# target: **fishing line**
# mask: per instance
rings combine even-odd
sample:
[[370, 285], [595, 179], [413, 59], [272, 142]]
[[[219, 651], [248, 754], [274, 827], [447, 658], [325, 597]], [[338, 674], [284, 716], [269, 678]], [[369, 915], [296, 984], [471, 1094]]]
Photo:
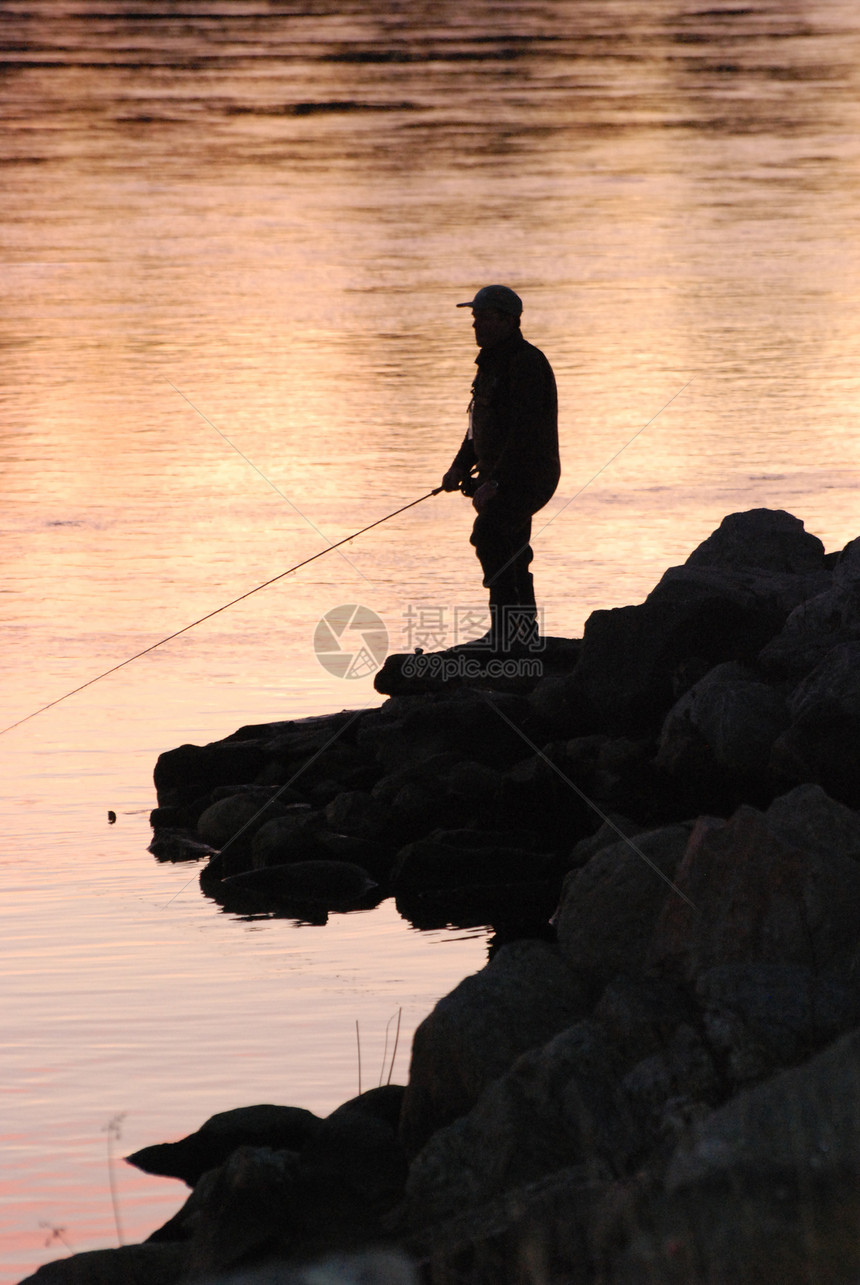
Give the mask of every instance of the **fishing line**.
[[[624, 443], [609, 460], [558, 509], [531, 538], [535, 538], [541, 534], [600, 476], [605, 472], [634, 441], [688, 388], [695, 378], [695, 374], [666, 401], [663, 406]], [[503, 566], [495, 573], [490, 582], [491, 585], [524, 551], [530, 541], [513, 554]]]
[[[327, 537], [307, 515], [303, 513], [291, 499], [198, 407], [191, 400], [185, 393], [168, 380], [168, 385], [223, 439], [266, 483], [273, 491], [289, 504], [292, 509], [327, 543], [331, 544]], [[370, 583], [366, 575], [342, 553], [340, 556], [366, 581]]]
[[311, 556], [233, 599], [124, 660], [15, 722], [0, 730], [1, 736], [49, 709], [178, 637], [199, 625], [308, 564], [395, 517], [431, 497], [440, 493], [443, 488], [437, 487], [424, 495]]

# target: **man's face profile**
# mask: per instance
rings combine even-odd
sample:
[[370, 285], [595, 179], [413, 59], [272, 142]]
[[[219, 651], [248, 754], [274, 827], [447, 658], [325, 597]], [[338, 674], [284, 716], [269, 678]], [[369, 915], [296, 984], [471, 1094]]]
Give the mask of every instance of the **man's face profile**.
[[482, 348], [491, 348], [508, 338], [517, 328], [517, 319], [511, 315], [494, 308], [477, 308], [472, 310], [473, 320], [473, 327], [477, 344]]

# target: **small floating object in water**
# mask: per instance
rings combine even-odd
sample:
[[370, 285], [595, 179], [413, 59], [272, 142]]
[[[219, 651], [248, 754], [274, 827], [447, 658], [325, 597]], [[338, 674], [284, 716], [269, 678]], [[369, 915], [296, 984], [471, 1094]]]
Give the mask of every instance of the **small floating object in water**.
[[109, 824], [114, 824], [117, 819], [116, 813], [112, 810], [108, 810], [107, 816]]

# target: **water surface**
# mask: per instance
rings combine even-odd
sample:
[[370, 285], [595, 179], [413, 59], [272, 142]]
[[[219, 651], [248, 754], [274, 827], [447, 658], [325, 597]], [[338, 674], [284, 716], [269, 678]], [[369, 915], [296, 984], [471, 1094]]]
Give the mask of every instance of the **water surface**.
[[[832, 550], [857, 534], [858, 12], [844, 0], [739, 5], [630, 0], [400, 4], [180, 0], [170, 5], [9, 2], [0, 18], [4, 47], [1, 228], [4, 297], [0, 329], [0, 447], [3, 487], [2, 727], [437, 484], [463, 433], [474, 349], [468, 315], [452, 306], [488, 281], [506, 280], [526, 298], [525, 333], [548, 353], [559, 379], [564, 479], [538, 524], [536, 578], [549, 632], [575, 635], [592, 609], [638, 601], [730, 511], [765, 506], [794, 511]], [[317, 619], [344, 601], [378, 610], [398, 646], [417, 611], [451, 624], [456, 608], [483, 602], [461, 497], [438, 496], [4, 736], [3, 911], [4, 1280], [15, 1280], [57, 1253], [115, 1243], [106, 1157], [186, 1132], [218, 1109], [266, 1099], [327, 1111], [357, 1090], [356, 1019], [363, 1034], [365, 1084], [382, 1070], [386, 1023], [404, 1010], [395, 1079], [405, 1077], [409, 1035], [437, 998], [486, 957], [482, 933], [415, 933], [387, 903], [375, 913], [334, 917], [324, 929], [233, 918], [201, 897], [191, 869], [158, 866], [146, 852], [153, 762], [164, 748], [218, 738], [247, 723], [378, 703], [369, 680], [336, 681], [316, 663], [311, 640]], [[117, 1168], [125, 1237], [144, 1237], [180, 1203], [181, 1187]]]

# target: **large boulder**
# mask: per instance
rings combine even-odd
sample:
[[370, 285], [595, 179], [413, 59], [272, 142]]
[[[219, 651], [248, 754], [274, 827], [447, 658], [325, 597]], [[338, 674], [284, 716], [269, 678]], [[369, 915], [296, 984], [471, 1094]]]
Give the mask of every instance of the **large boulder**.
[[674, 1192], [721, 1177], [754, 1176], [763, 1184], [806, 1175], [811, 1179], [828, 1173], [835, 1177], [860, 1179], [860, 1031], [853, 1031], [802, 1066], [786, 1070], [769, 1081], [741, 1093], [694, 1128], [689, 1138], [676, 1149], [666, 1176], [667, 1191]]
[[567, 683], [576, 688], [593, 713], [591, 727], [584, 718], [572, 734], [593, 730], [595, 725], [611, 733], [620, 734], [658, 727], [679, 693], [689, 684], [689, 675], [697, 677], [723, 660], [752, 660], [781, 622], [767, 614], [760, 622], [756, 608], [738, 603], [735, 595], [716, 589], [682, 598], [653, 598], [639, 605], [594, 611], [585, 624], [581, 661]]
[[204, 746], [187, 744], [165, 752], [159, 756], [154, 771], [154, 781], [159, 805], [173, 807], [185, 805], [208, 793], [217, 786], [243, 784], [254, 780], [267, 760], [267, 753], [260, 739], [217, 741]]
[[644, 1138], [618, 1080], [621, 1066], [616, 1052], [597, 1023], [580, 1020], [544, 1045], [523, 1054], [503, 1076], [488, 1085], [469, 1114], [435, 1133], [411, 1164], [400, 1224], [413, 1230], [451, 1217], [458, 1212], [559, 1170], [579, 1165], [593, 1180], [625, 1172], [641, 1147]]
[[505, 1072], [522, 1052], [543, 1043], [587, 1013], [593, 995], [582, 976], [567, 963], [554, 945], [536, 940], [524, 940], [502, 947], [482, 971], [463, 980], [450, 994], [441, 999], [415, 1032], [409, 1082], [404, 1100], [400, 1134], [407, 1151], [413, 1155], [435, 1131], [470, 1110], [486, 1086]]
[[825, 854], [836, 854], [860, 860], [860, 814], [828, 795], [821, 786], [807, 782], [774, 799], [767, 810], [768, 825], [773, 832], [807, 851]]
[[494, 844], [481, 843], [479, 834], [472, 836], [472, 844], [448, 842], [448, 832], [438, 831], [434, 835], [406, 845], [397, 855], [390, 874], [390, 884], [395, 893], [440, 888], [455, 888], [478, 885], [509, 884], [521, 881], [531, 881], [548, 877], [553, 870], [553, 861], [550, 855], [505, 845], [503, 839]]
[[687, 566], [736, 569], [753, 568], [793, 574], [824, 570], [825, 547], [818, 538], [805, 531], [803, 521], [782, 510], [757, 509], [726, 515], [716, 530], [687, 558]]
[[[683, 567], [670, 568], [643, 604], [594, 612], [586, 623], [580, 662], [572, 677], [557, 681], [551, 698], [560, 710], [568, 709], [576, 724], [571, 734], [579, 735], [599, 727], [614, 733], [658, 725], [680, 693], [715, 665], [725, 661], [751, 662], [782, 627], [789, 612], [813, 593], [822, 592], [830, 583], [823, 546], [817, 538], [805, 532], [801, 520], [781, 511], [756, 510], [727, 516], [718, 529], [691, 553]], [[539, 686], [532, 698], [540, 706], [543, 694]]]
[[176, 1285], [184, 1276], [186, 1261], [186, 1246], [177, 1244], [153, 1244], [145, 1243], [79, 1253], [44, 1265], [23, 1281], [20, 1285]]
[[354, 863], [331, 860], [313, 860], [251, 870], [223, 879], [217, 889], [219, 902], [240, 913], [267, 910], [295, 910], [298, 914], [305, 908], [315, 911], [344, 911], [378, 903], [381, 898], [378, 885], [364, 868]]
[[555, 917], [559, 948], [571, 965], [607, 980], [620, 973], [635, 973], [642, 970], [658, 915], [667, 898], [678, 898], [672, 886], [690, 836], [690, 827], [677, 824], [627, 839], [618, 838], [594, 854], [584, 866], [571, 872], [565, 879], [560, 904]]
[[835, 797], [852, 806], [860, 806], [860, 642], [849, 642], [833, 647], [788, 698], [793, 722], [773, 746], [772, 765], [774, 770], [788, 780], [817, 782]]
[[[801, 521], [782, 511], [758, 510], [726, 516], [718, 529], [692, 552], [683, 568], [670, 568], [643, 604], [593, 612], [586, 623], [580, 661], [571, 678], [561, 680], [551, 694], [556, 704], [576, 715], [575, 736], [592, 730], [587, 711], [604, 731], [622, 732], [655, 726], [661, 721], [679, 694], [716, 664], [725, 661], [751, 662], [782, 626], [789, 611], [813, 592], [821, 592], [829, 583], [823, 546], [817, 538], [805, 532]], [[532, 697], [539, 707], [543, 695], [539, 687]]]
[[717, 666], [685, 693], [671, 709], [662, 728], [657, 764], [674, 775], [682, 775], [693, 769], [698, 775], [703, 764], [731, 778], [764, 777], [768, 771], [772, 747], [776, 739], [791, 724], [789, 710], [782, 695], [736, 664], [729, 662]]
[[743, 804], [728, 821], [700, 817], [673, 879], [683, 895], [665, 898], [647, 955], [648, 965], [691, 982], [701, 971], [725, 964], [758, 963], [800, 964], [819, 972], [846, 964], [857, 947], [857, 906], [860, 895], [860, 863], [839, 852], [807, 849], [785, 836], [784, 826], [771, 824], [766, 814]]
[[860, 540], [853, 540], [842, 551], [833, 570], [831, 582], [824, 591], [810, 596], [794, 608], [780, 632], [763, 649], [759, 660], [766, 669], [778, 675], [796, 678], [807, 673], [823, 660], [832, 648], [845, 642], [860, 642]]
[[816, 974], [811, 968], [798, 964], [744, 963], [721, 965], [698, 974], [695, 993], [702, 1010], [701, 1022], [709, 1043], [731, 1083], [742, 1086], [803, 1060], [860, 1022], [860, 993], [837, 976]]
[[204, 1172], [219, 1167], [241, 1146], [262, 1147], [300, 1151], [322, 1126], [321, 1118], [302, 1108], [262, 1104], [237, 1108], [216, 1114], [204, 1123], [198, 1131], [174, 1143], [158, 1144], [144, 1148], [126, 1158], [128, 1163], [147, 1173], [179, 1178], [193, 1188]]
[[531, 747], [519, 730], [531, 735], [535, 717], [525, 697], [497, 694], [480, 695], [466, 688], [449, 696], [402, 699], [396, 709], [400, 716], [379, 724], [373, 729], [377, 757], [387, 773], [451, 751], [491, 767], [506, 768], [531, 753]]
[[203, 842], [219, 850], [227, 845], [240, 843], [243, 848], [250, 851], [252, 839], [258, 830], [276, 818], [289, 815], [287, 806], [271, 796], [244, 791], [215, 800], [203, 812], [197, 822], [197, 832]]

